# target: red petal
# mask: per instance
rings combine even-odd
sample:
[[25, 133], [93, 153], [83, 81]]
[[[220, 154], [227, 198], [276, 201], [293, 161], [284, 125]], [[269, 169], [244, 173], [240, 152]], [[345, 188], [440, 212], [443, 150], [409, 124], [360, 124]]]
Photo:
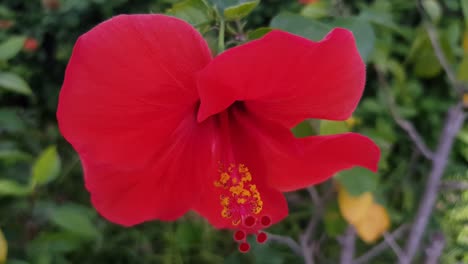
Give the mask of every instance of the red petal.
[[70, 142], [84, 160], [134, 168], [143, 168], [184, 117], [194, 111], [198, 98], [193, 75], [210, 61], [210, 54], [206, 43], [193, 27], [179, 19], [160, 15], [132, 15], [115, 17], [95, 27], [78, 40], [66, 71], [65, 79], [60, 95], [57, 114], [60, 129], [65, 138]]
[[[271, 220], [271, 224], [277, 223], [287, 216], [288, 210], [286, 201], [282, 193], [275, 189], [268, 186], [266, 176], [269, 160], [264, 160], [264, 156], [258, 154], [259, 144], [268, 143], [258, 135], [256, 126], [260, 123], [245, 123], [243, 119], [250, 119], [241, 111], [235, 110], [229, 116], [229, 135], [231, 142], [228, 147], [232, 147], [233, 155], [236, 163], [247, 166], [252, 176], [252, 183], [256, 185], [260, 194], [263, 204], [263, 208], [259, 214], [254, 216], [259, 220], [264, 216], [268, 216]], [[193, 208], [200, 214], [209, 220], [212, 225], [218, 228], [240, 228], [237, 226], [233, 226], [231, 220], [221, 216], [221, 212], [223, 207], [220, 203], [220, 196], [224, 194], [221, 188], [215, 187], [213, 183], [218, 180], [220, 176], [218, 172], [213, 170], [211, 174], [211, 181], [208, 182], [202, 194], [200, 202]], [[295, 148], [283, 144], [281, 149], [293, 149]], [[226, 148], [226, 142], [220, 142], [219, 147]], [[221, 150], [220, 157], [224, 156]], [[229, 151], [224, 148], [223, 151]], [[215, 119], [211, 117], [209, 120]], [[223, 133], [223, 131], [217, 133]]]
[[302, 145], [303, 149], [303, 153], [299, 155], [290, 155], [286, 152], [279, 155], [270, 155], [269, 164], [272, 164], [269, 171], [269, 184], [282, 191], [292, 191], [325, 181], [339, 171], [351, 168], [355, 166], [359, 166], [367, 168], [375, 172], [380, 158], [380, 149], [369, 138], [355, 133], [342, 134], [327, 136], [316, 136], [298, 139]]
[[[176, 188], [184, 192], [191, 189], [189, 182], [193, 179], [196, 189], [199, 173], [194, 158], [208, 158], [190, 151], [196, 145], [190, 143], [192, 136], [185, 135], [185, 130], [198, 136], [194, 114], [198, 97], [193, 75], [211, 60], [209, 49], [200, 34], [187, 23], [175, 18], [159, 15], [132, 15], [116, 17], [99, 25], [81, 37], [77, 42], [68, 66], [60, 95], [57, 116], [61, 132], [79, 154], [85, 169], [85, 180], [98, 211], [113, 221], [126, 225], [130, 225], [153, 218], [171, 219], [180, 215], [190, 207], [194, 194], [177, 195]], [[187, 153], [173, 149], [177, 145]], [[209, 138], [201, 141], [210, 146]], [[191, 175], [185, 172], [195, 170]]]
[[349, 133], [326, 136], [315, 136], [296, 139], [289, 130], [275, 123], [247, 113], [244, 117], [235, 119], [247, 134], [242, 141], [238, 141], [236, 145], [245, 145], [251, 158], [257, 157], [256, 162], [263, 164], [264, 168], [262, 172], [268, 185], [283, 192], [296, 190], [320, 183], [331, 177], [337, 172], [357, 166], [364, 167], [376, 172], [380, 156], [380, 151], [377, 145], [368, 138], [357, 133]]
[[199, 75], [197, 80], [201, 101], [201, 105], [198, 115], [198, 121], [202, 120], [225, 109], [235, 101], [240, 101], [244, 100], [248, 109], [263, 117], [280, 123], [288, 127], [292, 127], [306, 118], [341, 120], [347, 119], [355, 109], [362, 94], [365, 82], [365, 66], [356, 47], [354, 37], [350, 31], [343, 29], [334, 29], [320, 42], [313, 42], [301, 37], [275, 30], [269, 33], [263, 38], [226, 51], [212, 61]]
[[109, 220], [122, 225], [129, 226], [153, 219], [166, 220], [174, 220], [180, 217], [200, 199], [200, 191], [206, 184], [206, 172], [212, 170], [216, 162], [212, 157], [211, 148], [215, 130], [212, 123], [197, 124], [195, 114], [184, 121], [181, 125], [167, 141], [161, 151], [152, 157], [150, 166], [140, 169], [128, 168], [124, 165], [105, 165], [85, 160], [83, 162], [86, 186], [91, 194], [92, 202], [99, 213]]

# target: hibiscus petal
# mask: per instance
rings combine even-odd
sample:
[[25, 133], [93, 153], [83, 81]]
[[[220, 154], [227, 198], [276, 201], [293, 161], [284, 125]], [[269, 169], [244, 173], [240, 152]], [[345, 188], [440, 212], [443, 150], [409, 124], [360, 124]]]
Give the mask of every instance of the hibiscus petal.
[[[84, 168], [86, 186], [91, 193], [93, 202], [99, 212], [114, 222], [129, 225], [155, 218], [162, 219], [174, 219], [190, 208], [195, 196], [190, 190], [198, 186], [202, 161], [193, 159], [209, 159], [209, 153], [205, 155], [203, 147], [196, 142], [204, 143], [209, 149], [211, 139], [203, 128], [196, 129], [195, 113], [198, 99], [194, 75], [211, 60], [210, 52], [204, 40], [196, 30], [184, 21], [171, 17], [159, 15], [132, 15], [116, 17], [101, 24], [82, 36], [76, 44], [66, 72], [64, 84], [60, 93], [57, 115], [60, 131], [80, 155]], [[197, 130], [204, 130], [203, 135], [198, 135]], [[199, 150], [200, 154], [194, 150], [196, 145]]]
[[257, 117], [251, 114], [248, 118], [238, 118], [240, 126], [248, 128], [251, 137], [256, 138], [257, 144], [253, 155], [258, 156], [267, 167], [263, 173], [269, 186], [283, 192], [300, 189], [323, 182], [339, 171], [358, 166], [364, 167], [375, 172], [381, 155], [377, 145], [368, 138], [357, 133], [349, 133], [326, 136], [314, 136], [303, 138], [295, 138], [289, 130], [274, 122]]
[[203, 189], [206, 184], [206, 172], [211, 170], [216, 161], [213, 161], [211, 148], [215, 130], [211, 121], [203, 124], [197, 124], [195, 114], [185, 119], [179, 127], [167, 141], [162, 149], [151, 159], [151, 165], [141, 169], [127, 168], [124, 164], [120, 166], [100, 164], [92, 161], [83, 160], [86, 187], [91, 194], [92, 203], [99, 213], [109, 220], [122, 225], [129, 226], [153, 219], [166, 220], [175, 220], [188, 211], [199, 198], [199, 190]]
[[245, 101], [247, 107], [250, 111], [279, 123], [290, 128], [307, 118], [342, 120], [347, 119], [355, 109], [362, 94], [365, 81], [365, 66], [356, 47], [355, 41], [351, 32], [345, 29], [338, 28], [331, 31], [321, 42], [313, 42], [304, 38], [276, 30], [269, 33], [263, 38], [226, 51], [214, 59], [204, 70], [199, 73], [197, 81], [201, 100], [201, 105], [198, 115], [198, 121], [202, 120], [225, 109], [235, 101]]
[[76, 44], [66, 71], [64, 83], [60, 93], [57, 116], [60, 129], [65, 138], [73, 145], [82, 158], [96, 162], [139, 168], [144, 167], [146, 163], [185, 116], [195, 109], [195, 105], [198, 99], [194, 78], [194, 74], [206, 65], [211, 59], [209, 50], [204, 40], [196, 30], [184, 21], [171, 17], [159, 15], [122, 15], [102, 23], [80, 37]]

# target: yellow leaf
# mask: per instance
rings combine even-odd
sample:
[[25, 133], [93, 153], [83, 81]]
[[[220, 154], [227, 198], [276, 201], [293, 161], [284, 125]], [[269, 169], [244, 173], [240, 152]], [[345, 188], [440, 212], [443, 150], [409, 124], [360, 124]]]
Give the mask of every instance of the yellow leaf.
[[385, 208], [378, 204], [374, 203], [370, 206], [367, 215], [354, 225], [356, 229], [358, 235], [361, 239], [367, 243], [372, 243], [382, 236], [382, 234], [386, 232], [390, 227], [390, 220], [387, 212]]
[[0, 231], [0, 264], [2, 264], [6, 262], [8, 246], [7, 242], [1, 230]]
[[365, 217], [373, 202], [373, 198], [371, 193], [367, 192], [359, 196], [355, 197], [351, 196], [341, 184], [338, 191], [338, 202], [341, 213], [346, 221], [347, 221], [351, 224], [355, 224]]

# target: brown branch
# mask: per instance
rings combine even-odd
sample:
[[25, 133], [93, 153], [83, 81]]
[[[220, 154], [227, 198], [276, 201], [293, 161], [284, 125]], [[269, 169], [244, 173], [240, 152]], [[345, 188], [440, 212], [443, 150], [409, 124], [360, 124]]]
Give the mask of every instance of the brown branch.
[[409, 236], [409, 238], [404, 251], [405, 257], [401, 260], [401, 264], [409, 264], [415, 256], [419, 247], [430, 216], [438, 195], [438, 189], [444, 172], [448, 162], [449, 155], [451, 151], [455, 137], [460, 130], [464, 122], [465, 116], [461, 103], [451, 108], [450, 108], [445, 121], [443, 130], [438, 141], [439, 143], [432, 162], [432, 166], [426, 186], [412, 227]]
[[345, 232], [345, 234], [339, 240], [340, 243], [342, 248], [341, 251], [340, 264], [349, 264], [353, 262], [353, 261], [355, 250], [356, 233], [354, 227], [351, 225], [349, 225]]
[[[368, 262], [382, 253], [387, 249], [389, 245], [388, 245], [387, 241], [384, 240], [372, 248], [364, 254], [357, 258], [353, 263], [354, 264], [361, 264], [368, 263]], [[409, 225], [405, 224], [399, 227], [392, 232], [392, 233], [387, 236], [391, 237], [393, 241], [397, 240], [404, 235], [409, 228]]]

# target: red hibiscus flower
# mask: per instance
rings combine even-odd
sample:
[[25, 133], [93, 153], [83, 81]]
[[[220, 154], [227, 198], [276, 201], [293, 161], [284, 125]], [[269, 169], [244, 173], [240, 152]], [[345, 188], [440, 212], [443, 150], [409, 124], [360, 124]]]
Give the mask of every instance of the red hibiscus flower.
[[358, 134], [351, 133], [329, 136], [315, 136], [297, 139], [289, 130], [306, 118], [344, 120], [350, 117], [362, 94], [365, 81], [365, 66], [356, 48], [352, 33], [344, 29], [335, 29], [320, 42], [314, 42], [276, 29], [261, 39], [226, 51], [214, 58], [202, 36], [189, 24], [176, 18], [160, 15], [123, 15], [104, 22], [79, 38], [68, 66], [60, 95], [57, 116], [61, 132], [79, 153], [83, 166], [85, 183], [97, 211], [112, 222], [128, 226], [151, 220], [174, 220], [193, 209], [216, 227], [236, 230], [234, 237], [239, 242], [241, 252], [250, 249], [245, 239], [248, 234], [257, 234], [257, 242], [265, 242], [266, 236], [261, 230], [287, 217], [288, 207], [282, 192], [292, 191], [322, 182], [338, 171], [356, 166], [362, 166], [376, 171], [379, 158], [379, 149], [371, 140]]

